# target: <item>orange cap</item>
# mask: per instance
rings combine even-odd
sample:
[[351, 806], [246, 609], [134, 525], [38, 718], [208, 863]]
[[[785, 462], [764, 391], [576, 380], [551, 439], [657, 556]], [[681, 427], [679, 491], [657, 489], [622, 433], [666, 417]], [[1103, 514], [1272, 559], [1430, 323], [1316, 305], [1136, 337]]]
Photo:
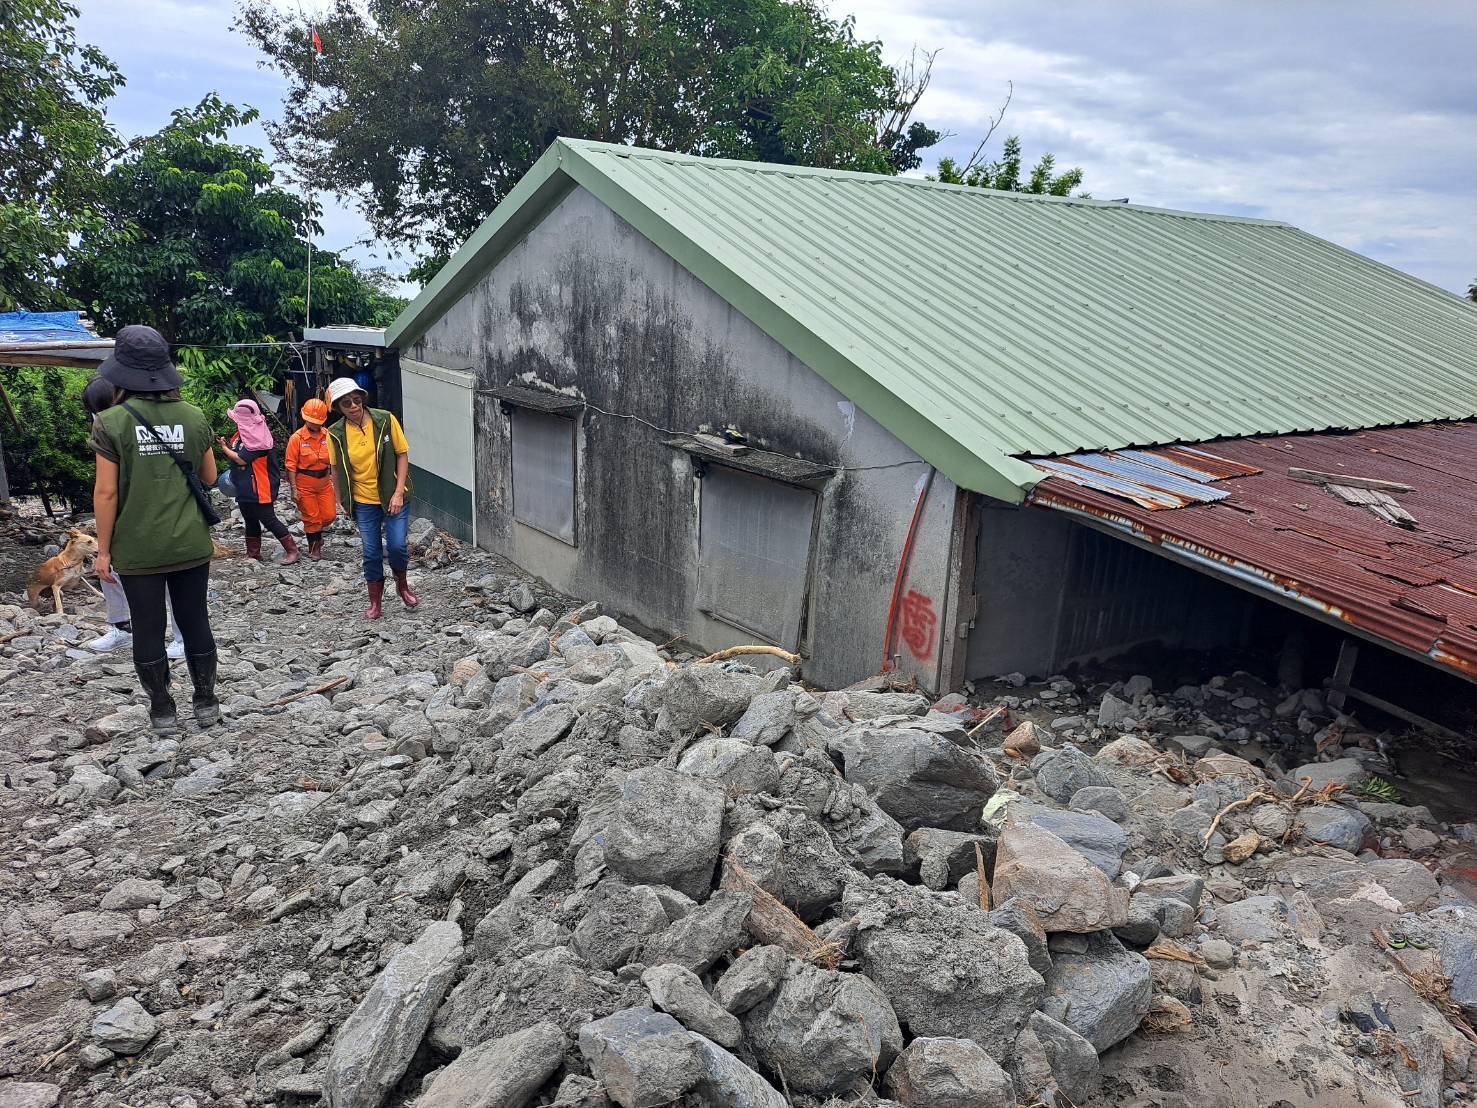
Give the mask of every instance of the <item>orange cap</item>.
[[305, 402], [301, 411], [302, 418], [306, 422], [321, 426], [326, 423], [329, 413], [329, 408], [325, 401], [314, 398]]

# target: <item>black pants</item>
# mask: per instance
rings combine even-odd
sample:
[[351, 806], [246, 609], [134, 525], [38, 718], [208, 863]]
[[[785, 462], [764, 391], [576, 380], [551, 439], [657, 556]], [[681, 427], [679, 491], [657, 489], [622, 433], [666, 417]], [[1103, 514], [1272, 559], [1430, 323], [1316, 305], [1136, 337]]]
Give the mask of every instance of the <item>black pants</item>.
[[209, 562], [193, 568], [168, 573], [118, 575], [128, 600], [133, 628], [133, 656], [136, 663], [149, 664], [165, 657], [166, 589], [187, 655], [209, 654], [215, 650], [215, 642], [209, 621], [207, 601]]
[[247, 537], [253, 538], [260, 537], [263, 527], [280, 540], [288, 534], [288, 529], [276, 515], [272, 504], [263, 504], [240, 501], [239, 505], [244, 519], [244, 532]]

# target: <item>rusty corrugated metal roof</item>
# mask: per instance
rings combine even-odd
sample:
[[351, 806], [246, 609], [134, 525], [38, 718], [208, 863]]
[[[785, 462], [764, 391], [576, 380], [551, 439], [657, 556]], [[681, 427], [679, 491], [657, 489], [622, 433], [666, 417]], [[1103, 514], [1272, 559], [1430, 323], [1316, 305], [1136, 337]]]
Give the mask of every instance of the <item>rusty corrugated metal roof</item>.
[[[1037, 459], [1034, 464], [1053, 474], [1037, 485], [1028, 499], [1035, 505], [1092, 517], [1134, 537], [1167, 548], [1205, 571], [1294, 601], [1464, 676], [1477, 679], [1477, 422], [1431, 424], [1348, 433], [1333, 432], [1253, 438], [1143, 452], [1149, 456], [1194, 449], [1204, 461], [1203, 495], [1187, 495], [1182, 504], [1144, 503], [1124, 493], [1064, 478], [1056, 467], [1066, 459]], [[1290, 469], [1411, 486], [1393, 497], [1415, 520], [1414, 530], [1392, 525], [1366, 506], [1348, 502], [1321, 485], [1293, 477]]]

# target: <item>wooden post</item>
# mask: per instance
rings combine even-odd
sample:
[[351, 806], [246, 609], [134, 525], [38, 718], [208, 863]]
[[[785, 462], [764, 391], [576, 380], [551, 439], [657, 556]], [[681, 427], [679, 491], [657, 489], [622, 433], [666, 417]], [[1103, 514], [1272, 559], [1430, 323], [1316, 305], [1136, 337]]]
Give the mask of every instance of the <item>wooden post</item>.
[[1345, 704], [1346, 692], [1351, 682], [1359, 650], [1358, 642], [1346, 636], [1341, 642], [1338, 656], [1327, 699], [1328, 705], [1338, 711], [1342, 711]]

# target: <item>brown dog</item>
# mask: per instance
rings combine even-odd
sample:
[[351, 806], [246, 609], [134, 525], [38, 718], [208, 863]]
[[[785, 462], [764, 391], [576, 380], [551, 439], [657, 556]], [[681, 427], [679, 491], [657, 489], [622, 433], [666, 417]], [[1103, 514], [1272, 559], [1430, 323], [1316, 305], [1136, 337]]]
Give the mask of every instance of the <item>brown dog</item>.
[[99, 596], [103, 595], [86, 580], [86, 572], [99, 551], [96, 537], [74, 527], [68, 533], [68, 541], [60, 553], [41, 564], [31, 576], [27, 591], [27, 603], [32, 607], [37, 607], [41, 593], [49, 589], [53, 599], [56, 613], [65, 615], [62, 600], [62, 589], [80, 583]]

